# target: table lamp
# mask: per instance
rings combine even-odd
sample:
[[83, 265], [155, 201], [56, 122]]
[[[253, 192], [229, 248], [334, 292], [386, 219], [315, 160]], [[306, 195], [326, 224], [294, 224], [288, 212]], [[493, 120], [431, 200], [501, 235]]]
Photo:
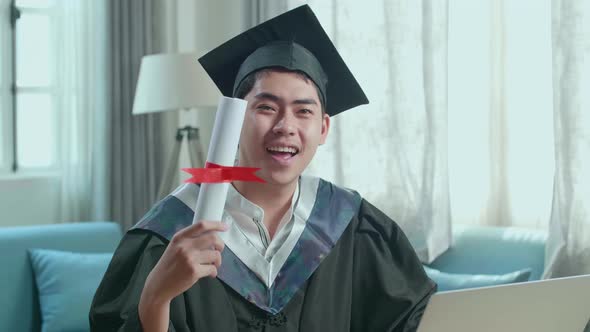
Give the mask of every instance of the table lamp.
[[[221, 95], [219, 91], [197, 60], [199, 54], [193, 53], [167, 53], [148, 55], [142, 58], [133, 106], [132, 114], [136, 115], [155, 112], [183, 110], [189, 110], [193, 108], [215, 107]], [[191, 167], [203, 167], [204, 161], [198, 128], [187, 125], [178, 129], [176, 133], [175, 142], [171, 157], [166, 166], [158, 191], [158, 199], [164, 198], [174, 187], [173, 180], [178, 167], [181, 144], [186, 135]]]

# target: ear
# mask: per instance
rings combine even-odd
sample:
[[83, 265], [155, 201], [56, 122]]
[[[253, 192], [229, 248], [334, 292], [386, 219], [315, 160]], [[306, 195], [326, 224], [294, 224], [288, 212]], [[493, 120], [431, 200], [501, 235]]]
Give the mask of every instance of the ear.
[[320, 139], [320, 145], [324, 144], [327, 138], [330, 126], [330, 116], [326, 113], [325, 112], [322, 116], [321, 136]]

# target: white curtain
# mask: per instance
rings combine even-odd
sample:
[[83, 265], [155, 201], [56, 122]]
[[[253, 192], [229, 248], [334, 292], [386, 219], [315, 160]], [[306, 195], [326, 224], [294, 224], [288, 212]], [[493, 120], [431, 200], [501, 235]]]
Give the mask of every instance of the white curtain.
[[590, 3], [574, 1], [529, 0], [491, 0], [485, 1], [453, 0], [449, 5], [449, 165], [452, 214], [454, 223], [525, 227], [548, 232], [544, 278], [590, 273], [590, 132], [590, 61]]
[[55, 6], [57, 22], [53, 37], [57, 47], [57, 98], [60, 128], [59, 137], [59, 156], [61, 175], [61, 222], [67, 222], [101, 219], [105, 221], [108, 215], [106, 177], [107, 171], [106, 136], [106, 120], [107, 116], [106, 101], [106, 5], [105, 1], [70, 0], [72, 1], [57, 1]]
[[580, 274], [590, 274], [590, 1], [581, 1], [553, 0], [552, 9], [553, 83], [554, 101], [553, 105], [555, 134], [556, 166], [550, 229], [546, 258], [546, 277], [555, 277]]
[[551, 51], [551, 0], [454, 0], [449, 3], [449, 167], [452, 214], [454, 223], [461, 224], [526, 227], [546, 231], [550, 214], [554, 171]]
[[327, 144], [321, 147], [307, 172], [325, 178], [343, 186], [355, 189], [399, 224], [409, 238], [423, 262], [430, 262], [449, 247], [451, 239], [447, 160], [447, 1], [402, 1], [362, 2], [353, 0], [315, 1], [290, 1], [284, 6], [266, 2], [273, 9], [261, 8], [257, 16], [266, 19], [288, 9], [306, 3], [310, 5], [368, 96], [371, 104], [348, 111], [333, 118]]
[[309, 171], [343, 185], [356, 189], [400, 224], [425, 262], [431, 261], [449, 246], [451, 224], [463, 224], [523, 227], [549, 232], [545, 277], [590, 273], [590, 60], [590, 1], [518, 0], [388, 1], [363, 3], [351, 0], [329, 1], [288, 1], [260, 1], [253, 16], [261, 21], [304, 3], [310, 4], [368, 95], [372, 104], [335, 116], [327, 144], [320, 149]]

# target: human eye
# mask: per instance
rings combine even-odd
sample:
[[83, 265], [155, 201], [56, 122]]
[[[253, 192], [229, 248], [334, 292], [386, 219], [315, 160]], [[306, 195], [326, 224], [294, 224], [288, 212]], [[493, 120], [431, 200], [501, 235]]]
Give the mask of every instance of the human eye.
[[312, 110], [308, 108], [303, 108], [299, 110], [299, 113], [306, 115], [309, 115], [313, 114], [313, 110]]
[[266, 104], [261, 104], [259, 105], [258, 105], [256, 109], [258, 110], [265, 111], [272, 111], [276, 110], [272, 107]]

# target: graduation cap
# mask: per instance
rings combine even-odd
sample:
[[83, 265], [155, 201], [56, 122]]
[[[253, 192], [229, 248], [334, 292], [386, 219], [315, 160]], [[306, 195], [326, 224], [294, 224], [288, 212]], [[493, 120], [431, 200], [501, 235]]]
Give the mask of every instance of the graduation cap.
[[332, 116], [357, 106], [368, 103], [368, 99], [308, 5], [303, 5], [258, 25], [233, 38], [201, 57], [199, 61], [205, 70], [213, 80], [224, 96], [233, 97], [241, 82], [250, 74], [263, 68], [280, 67], [290, 70], [304, 72], [319, 88], [327, 113]]

